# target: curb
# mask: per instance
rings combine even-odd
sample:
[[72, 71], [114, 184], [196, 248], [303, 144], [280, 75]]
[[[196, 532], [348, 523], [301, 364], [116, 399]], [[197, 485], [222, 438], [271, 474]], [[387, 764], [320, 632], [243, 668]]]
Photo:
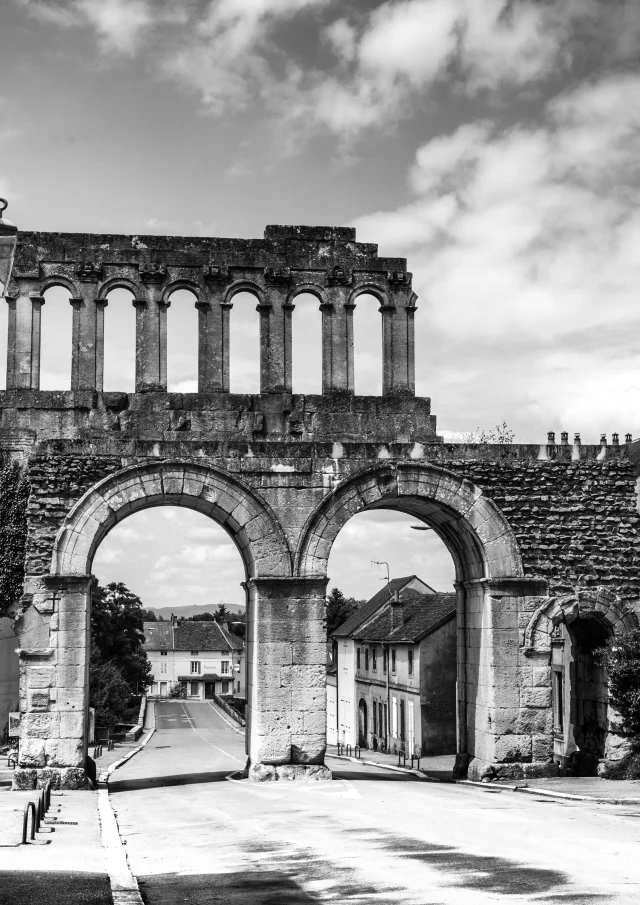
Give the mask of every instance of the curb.
[[531, 787], [512, 785], [506, 785], [494, 783], [486, 783], [467, 780], [452, 780], [456, 784], [477, 787], [490, 791], [503, 790], [547, 797], [552, 799], [614, 805], [629, 805], [636, 806], [640, 805], [640, 798], [620, 798], [580, 795]]
[[138, 753], [144, 748], [156, 731], [155, 718], [155, 702], [152, 702], [152, 723], [151, 730], [147, 736], [139, 746], [128, 753], [119, 760], [111, 764], [106, 770], [99, 774], [97, 781], [98, 786], [106, 784], [112, 773]]
[[406, 775], [412, 775], [422, 780], [429, 782], [439, 783], [441, 781], [420, 771], [409, 768], [398, 767], [394, 765], [367, 760], [357, 758], [344, 755], [330, 754], [326, 754], [325, 757], [330, 758], [339, 759], [352, 762], [357, 764], [368, 765], [387, 770], [400, 773]]
[[98, 791], [98, 803], [102, 842], [105, 854], [105, 863], [110, 882], [113, 901], [113, 905], [144, 905], [139, 889], [137, 880], [130, 869], [127, 857], [120, 835], [117, 820], [109, 799], [107, 786], [103, 785]]
[[109, 797], [108, 788], [108, 779], [114, 771], [143, 749], [155, 732], [155, 703], [152, 702], [151, 730], [140, 746], [109, 766], [98, 778], [98, 803], [102, 842], [105, 853], [105, 860], [110, 882], [113, 901], [113, 905], [144, 905], [140, 892], [137, 879], [130, 869], [126, 852], [120, 834], [116, 816]]

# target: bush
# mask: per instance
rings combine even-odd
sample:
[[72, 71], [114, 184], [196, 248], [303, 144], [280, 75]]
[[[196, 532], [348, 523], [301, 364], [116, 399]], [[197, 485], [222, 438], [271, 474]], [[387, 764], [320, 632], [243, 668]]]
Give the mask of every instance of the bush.
[[595, 652], [597, 661], [607, 671], [609, 698], [610, 702], [619, 714], [623, 732], [636, 737], [640, 737], [640, 628], [612, 637], [605, 647], [600, 648]]

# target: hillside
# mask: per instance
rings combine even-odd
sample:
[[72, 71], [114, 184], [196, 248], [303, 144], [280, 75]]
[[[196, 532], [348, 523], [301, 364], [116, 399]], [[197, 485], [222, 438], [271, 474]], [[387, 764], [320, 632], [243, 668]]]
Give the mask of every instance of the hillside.
[[[215, 613], [218, 604], [216, 604], [196, 606], [198, 605], [191, 605], [159, 608], [155, 607], [147, 607], [155, 612], [157, 616], [166, 620], [170, 619], [172, 613], [177, 616], [186, 617], [190, 617], [200, 615], [206, 612]], [[245, 615], [245, 609], [243, 606], [231, 604], [224, 604], [229, 612], [234, 614], [243, 619]]]

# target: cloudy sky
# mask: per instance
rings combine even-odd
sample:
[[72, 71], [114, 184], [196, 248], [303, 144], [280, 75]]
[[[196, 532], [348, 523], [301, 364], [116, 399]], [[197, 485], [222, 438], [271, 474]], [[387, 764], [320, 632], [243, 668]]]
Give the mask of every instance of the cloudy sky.
[[[4, 0], [0, 4], [0, 193], [10, 199], [10, 216], [24, 229], [260, 237], [266, 223], [352, 224], [361, 240], [379, 243], [381, 253], [407, 256], [420, 301], [416, 321], [418, 393], [430, 396], [445, 437], [506, 421], [521, 441], [541, 441], [549, 430], [580, 431], [585, 442], [596, 442], [601, 432], [635, 433], [640, 366], [637, 307], [640, 294], [640, 11], [636, 0], [277, 0]], [[332, 557], [332, 577], [355, 596], [366, 596], [380, 580], [369, 571], [369, 549], [382, 530], [371, 514], [345, 528]], [[44, 308], [43, 387], [68, 387], [70, 311], [64, 296], [53, 291]], [[450, 581], [450, 567], [431, 539], [395, 525], [393, 543], [383, 545], [394, 574], [416, 570], [434, 584]], [[124, 293], [107, 308], [107, 388], [130, 389], [133, 377], [133, 311]], [[174, 389], [191, 389], [195, 379], [196, 320], [191, 297], [175, 297], [170, 313], [169, 381]], [[233, 311], [232, 388], [249, 390], [256, 385], [257, 320], [251, 300], [239, 300]], [[319, 314], [303, 299], [295, 311], [297, 343], [294, 389], [313, 391], [319, 384]], [[356, 309], [356, 390], [379, 391], [380, 323], [373, 305]], [[195, 516], [180, 526], [168, 516], [161, 528], [185, 539], [184, 569], [226, 575], [226, 562], [215, 539], [203, 537]], [[149, 540], [159, 521], [141, 514], [138, 536], [151, 561], [160, 544]], [[159, 570], [176, 567], [176, 543], [160, 556]], [[111, 568], [124, 570], [129, 538]]]

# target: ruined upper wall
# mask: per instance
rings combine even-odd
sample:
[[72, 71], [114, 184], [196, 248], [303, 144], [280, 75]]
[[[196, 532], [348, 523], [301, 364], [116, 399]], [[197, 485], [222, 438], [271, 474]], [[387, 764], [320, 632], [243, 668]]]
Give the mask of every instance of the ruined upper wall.
[[136, 392], [154, 392], [167, 390], [167, 311], [173, 291], [188, 289], [195, 295], [199, 316], [198, 392], [229, 392], [229, 318], [234, 296], [240, 292], [254, 293], [260, 318], [260, 372], [262, 393], [292, 392], [291, 316], [298, 293], [314, 294], [322, 312], [323, 394], [354, 392], [353, 313], [358, 297], [367, 292], [378, 299], [382, 316], [383, 395], [413, 395], [415, 391], [414, 317], [416, 298], [404, 258], [377, 257], [377, 245], [356, 242], [355, 229], [337, 227], [267, 226], [263, 240], [54, 233], [20, 233], [9, 291], [9, 333], [6, 389], [39, 389], [41, 308], [45, 290], [57, 285], [69, 290], [73, 307], [72, 390], [102, 390], [104, 361], [104, 309], [111, 291], [121, 287], [130, 290], [136, 310]]

